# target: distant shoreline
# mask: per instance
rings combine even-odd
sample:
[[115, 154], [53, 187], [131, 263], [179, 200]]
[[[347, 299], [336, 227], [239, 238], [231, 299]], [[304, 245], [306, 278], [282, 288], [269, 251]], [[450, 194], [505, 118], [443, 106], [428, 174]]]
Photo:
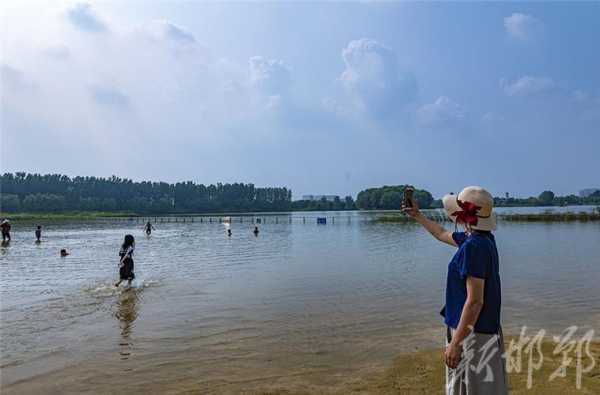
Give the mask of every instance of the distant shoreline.
[[[498, 214], [497, 217], [499, 221], [517, 222], [583, 222], [600, 221], [600, 210], [597, 209], [595, 212], [566, 212], [562, 213], [558, 212], [526, 213], [516, 213]], [[378, 217], [373, 221], [383, 223], [406, 223], [415, 222], [412, 218], [398, 214], [396, 215], [386, 215]], [[443, 222], [450, 222], [449, 218], [442, 218], [434, 216], [427, 216], [431, 219], [437, 220]]]
[[[288, 210], [284, 211], [273, 211], [257, 212], [253, 211], [225, 212], [183, 213], [146, 213], [124, 212], [83, 211], [48, 213], [24, 212], [14, 213], [0, 212], [0, 218], [6, 218], [15, 221], [44, 220], [48, 221], [63, 220], [86, 220], [108, 218], [140, 218], [177, 217], [181, 218], [192, 217], [216, 217], [262, 215], [273, 215], [289, 213], [313, 213], [324, 212], [321, 210]], [[546, 211], [538, 213], [504, 213], [498, 214], [498, 220], [520, 222], [549, 222], [600, 221], [600, 206], [595, 206], [595, 211], [587, 212], [552, 212], [558, 206], [548, 206]], [[412, 222], [412, 219], [396, 211], [389, 212], [377, 217], [373, 221], [384, 223], [401, 223]], [[328, 210], [332, 212], [344, 212], [355, 211], [367, 213], [385, 212], [388, 210]], [[431, 216], [435, 219], [440, 220], [440, 216]], [[526, 206], [510, 206], [514, 207], [528, 207]]]

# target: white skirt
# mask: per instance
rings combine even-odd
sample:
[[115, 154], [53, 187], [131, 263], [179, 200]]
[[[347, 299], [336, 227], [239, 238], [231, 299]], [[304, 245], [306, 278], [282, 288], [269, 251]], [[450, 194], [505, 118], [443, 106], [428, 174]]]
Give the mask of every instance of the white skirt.
[[[446, 395], [504, 395], [508, 394], [507, 376], [505, 366], [503, 334], [501, 328], [498, 334], [473, 333], [463, 341], [463, 350], [459, 366], [455, 369], [451, 369], [446, 366]], [[448, 343], [454, 330], [448, 330], [446, 345]]]

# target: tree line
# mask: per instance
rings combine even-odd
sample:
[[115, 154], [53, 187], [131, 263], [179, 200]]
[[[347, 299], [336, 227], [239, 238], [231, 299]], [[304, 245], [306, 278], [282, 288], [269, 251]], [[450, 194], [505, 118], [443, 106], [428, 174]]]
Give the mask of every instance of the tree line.
[[[396, 210], [401, 207], [404, 196], [404, 191], [407, 185], [398, 185], [394, 186], [384, 186], [376, 188], [369, 188], [362, 191], [357, 195], [356, 204], [357, 208], [367, 210], [379, 209], [392, 210]], [[434, 200], [430, 192], [422, 189], [414, 189], [413, 197], [417, 202], [420, 208], [432, 208], [432, 204]]]
[[589, 196], [583, 197], [575, 195], [557, 196], [551, 190], [545, 190], [536, 197], [521, 198], [507, 197], [503, 198], [497, 197], [494, 198], [494, 204], [498, 207], [539, 206], [557, 206], [580, 205], [600, 205], [600, 190], [596, 191]]
[[343, 200], [336, 196], [331, 202], [324, 197], [319, 200], [299, 200], [292, 202], [292, 210], [297, 211], [331, 211], [354, 210], [357, 208], [353, 198], [350, 196], [346, 196]]
[[198, 184], [191, 181], [174, 183], [142, 181], [138, 182], [114, 176], [109, 178], [97, 177], [70, 177], [59, 174], [33, 174], [22, 172], [3, 174], [0, 178], [0, 209], [4, 212], [51, 212], [74, 211], [125, 211], [139, 213], [190, 213], [232, 211], [286, 211], [291, 209], [292, 191], [284, 187], [257, 187], [252, 184], [241, 183], [208, 185]]
[[[142, 181], [138, 182], [114, 176], [108, 178], [96, 177], [70, 177], [59, 174], [34, 174], [19, 172], [0, 175], [0, 212], [39, 212], [56, 213], [68, 211], [86, 211], [129, 212], [141, 214], [168, 214], [214, 212], [271, 211], [310, 211], [399, 209], [404, 198], [405, 185], [387, 186], [365, 189], [357, 195], [356, 201], [350, 196], [329, 201], [325, 199], [292, 201], [292, 191], [284, 187], [256, 187], [252, 184], [241, 183], [208, 185], [198, 184], [191, 181], [174, 183]], [[539, 196], [526, 198], [494, 197], [496, 207], [523, 206], [556, 206], [589, 204], [600, 205], [600, 190], [587, 197], [580, 197], [575, 195], [557, 196], [551, 191], [543, 191]], [[414, 196], [421, 208], [441, 208], [441, 200], [434, 200], [430, 192], [422, 189], [415, 189]]]

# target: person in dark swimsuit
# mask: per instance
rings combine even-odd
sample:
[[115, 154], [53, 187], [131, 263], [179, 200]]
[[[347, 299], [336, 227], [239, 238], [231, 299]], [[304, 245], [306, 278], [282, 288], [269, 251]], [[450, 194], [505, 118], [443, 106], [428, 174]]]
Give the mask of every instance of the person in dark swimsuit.
[[232, 236], [232, 232], [231, 229], [228, 229], [227, 231], [228, 237], [231, 237]]
[[10, 242], [11, 240], [10, 232], [11, 228], [11, 225], [9, 220], [5, 219], [6, 220], [3, 220], [1, 224], [0, 224], [2, 236], [2, 241], [5, 242]]
[[256, 225], [253, 232], [255, 236], [258, 236], [259, 232], [259, 230], [257, 226]]
[[146, 235], [150, 236], [152, 232], [152, 230], [155, 230], [154, 226], [148, 221], [144, 227], [146, 234]]
[[127, 280], [129, 285], [131, 285], [132, 281], [135, 277], [134, 270], [134, 265], [133, 258], [135, 243], [134, 237], [128, 233], [125, 237], [119, 253], [120, 258], [120, 268], [119, 273], [120, 277], [119, 281], [115, 285], [115, 287], [118, 287], [122, 281]]
[[41, 233], [42, 235], [41, 227], [42, 226], [38, 225], [36, 230], [35, 232], [36, 240], [38, 243], [41, 242]]

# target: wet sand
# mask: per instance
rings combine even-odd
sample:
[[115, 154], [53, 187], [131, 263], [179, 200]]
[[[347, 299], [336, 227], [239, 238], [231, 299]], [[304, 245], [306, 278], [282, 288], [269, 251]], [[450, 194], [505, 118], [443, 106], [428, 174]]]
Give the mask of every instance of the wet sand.
[[[441, 358], [442, 348], [433, 348], [399, 355], [387, 366], [365, 364], [354, 369], [305, 365], [292, 355], [286, 360], [276, 360], [269, 366], [262, 366], [252, 369], [233, 360], [228, 368], [217, 372], [210, 368], [209, 356], [200, 356], [193, 353], [152, 355], [130, 366], [107, 366], [100, 361], [93, 360], [53, 371], [3, 388], [2, 394], [56, 394], [107, 393], [150, 394], [154, 393], [177, 394], [400, 394], [442, 394], [443, 390], [445, 369]], [[582, 374], [581, 389], [576, 389], [575, 358], [567, 370], [566, 377], [549, 381], [550, 376], [560, 365], [562, 355], [552, 355], [556, 344], [546, 341], [542, 347], [544, 362], [539, 370], [534, 370], [531, 389], [527, 389], [527, 356], [524, 352], [521, 373], [512, 372], [509, 377], [511, 394], [600, 394], [600, 342], [591, 343], [589, 356], [584, 355], [582, 361], [584, 368], [591, 364], [591, 355], [597, 364], [590, 372]]]

